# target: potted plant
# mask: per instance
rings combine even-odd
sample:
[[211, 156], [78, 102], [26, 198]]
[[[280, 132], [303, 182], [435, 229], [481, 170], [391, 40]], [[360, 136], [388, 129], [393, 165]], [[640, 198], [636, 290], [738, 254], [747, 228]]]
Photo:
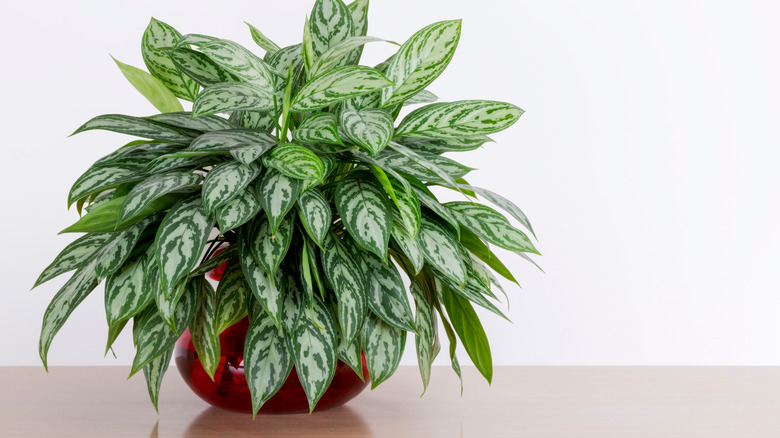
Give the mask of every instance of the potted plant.
[[[161, 381], [178, 342], [177, 365], [188, 380], [198, 371], [213, 387], [207, 391], [200, 382], [193, 387], [214, 404], [257, 412], [285, 385], [298, 385], [308, 412], [313, 410], [338, 375], [353, 382], [345, 384], [350, 398], [370, 380], [373, 388], [389, 378], [398, 366], [409, 333], [413, 334], [424, 389], [428, 384], [432, 362], [440, 350], [439, 321], [444, 325], [453, 369], [461, 375], [455, 348], [459, 338], [472, 361], [489, 382], [493, 372], [488, 339], [473, 308], [475, 304], [505, 318], [496, 304], [497, 276], [517, 281], [487, 245], [508, 249], [529, 260], [528, 253], [539, 254], [527, 235], [482, 199], [512, 216], [533, 234], [529, 220], [512, 202], [488, 190], [471, 186], [462, 178], [473, 169], [441, 154], [474, 150], [517, 121], [523, 111], [510, 103], [477, 100], [441, 102], [425, 88], [446, 68], [460, 39], [460, 20], [436, 22], [414, 33], [390, 59], [375, 67], [358, 65], [365, 43], [388, 43], [366, 35], [368, 0], [317, 0], [303, 30], [303, 43], [281, 48], [250, 25], [251, 37], [265, 52], [263, 58], [232, 41], [196, 34], [182, 35], [172, 27], [153, 18], [142, 38], [142, 53], [148, 72], [116, 61], [122, 73], [161, 113], [145, 117], [111, 114], [94, 117], [74, 132], [102, 129], [139, 137], [95, 162], [72, 186], [68, 199], [82, 217], [62, 232], [84, 234], [66, 247], [42, 273], [34, 286], [70, 271], [76, 271], [54, 297], [44, 315], [39, 352], [45, 367], [50, 343], [75, 307], [105, 279], [105, 306], [108, 325], [107, 351], [130, 320], [136, 352], [130, 375], [143, 370], [155, 409]], [[460, 192], [462, 201], [440, 203], [429, 187], [442, 186]], [[215, 399], [240, 391], [247, 399], [233, 406]], [[219, 266], [223, 270], [216, 291], [205, 275]], [[398, 116], [406, 105], [422, 105], [402, 117]], [[192, 110], [186, 113], [180, 101], [192, 101]], [[401, 274], [411, 281], [407, 291]]]

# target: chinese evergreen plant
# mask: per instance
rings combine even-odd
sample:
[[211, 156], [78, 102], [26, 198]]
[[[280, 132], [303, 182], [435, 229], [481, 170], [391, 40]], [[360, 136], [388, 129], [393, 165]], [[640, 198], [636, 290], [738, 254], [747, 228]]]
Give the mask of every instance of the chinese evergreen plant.
[[[453, 369], [461, 375], [454, 349], [459, 338], [472, 361], [489, 382], [492, 376], [491, 352], [473, 304], [506, 318], [494, 303], [499, 285], [494, 272], [512, 282], [517, 281], [487, 245], [491, 244], [521, 254], [538, 253], [527, 236], [494, 209], [475, 201], [478, 196], [509, 213], [532, 233], [527, 217], [510, 201], [488, 190], [471, 186], [462, 178], [472, 169], [441, 154], [474, 150], [491, 139], [486, 136], [512, 126], [524, 111], [508, 103], [478, 100], [432, 103], [438, 98], [425, 89], [448, 65], [459, 41], [460, 20], [437, 22], [414, 33], [391, 58], [374, 68], [358, 64], [364, 44], [383, 40], [366, 36], [368, 1], [317, 0], [303, 30], [303, 43], [281, 48], [250, 25], [251, 37], [266, 52], [262, 58], [232, 41], [196, 34], [182, 35], [170, 26], [153, 18], [142, 38], [142, 55], [149, 73], [116, 61], [124, 75], [162, 113], [144, 117], [111, 114], [94, 117], [75, 132], [99, 129], [140, 137], [95, 162], [72, 186], [67, 203], [87, 212], [64, 232], [85, 233], [64, 249], [39, 277], [36, 286], [72, 269], [76, 271], [54, 297], [44, 316], [39, 349], [45, 367], [50, 342], [76, 306], [105, 278], [105, 306], [108, 325], [107, 351], [130, 320], [137, 350], [130, 375], [143, 370], [155, 408], [162, 377], [169, 365], [175, 340], [188, 327], [200, 361], [212, 377], [220, 357], [219, 333], [248, 315], [250, 322], [245, 351], [244, 366], [255, 412], [278, 390], [295, 365], [312, 410], [329, 385], [339, 358], [361, 375], [361, 350], [365, 354], [373, 388], [391, 376], [399, 364], [408, 332], [413, 333], [424, 388], [428, 384], [432, 362], [439, 351], [438, 318], [445, 328]], [[465, 201], [440, 203], [428, 187], [443, 186], [463, 193]], [[228, 267], [215, 292], [204, 273], [227, 261]], [[415, 311], [411, 309], [399, 268], [410, 279]], [[405, 105], [426, 104], [409, 113], [396, 126], [394, 122]], [[192, 112], [185, 112], [179, 100], [192, 101]]]

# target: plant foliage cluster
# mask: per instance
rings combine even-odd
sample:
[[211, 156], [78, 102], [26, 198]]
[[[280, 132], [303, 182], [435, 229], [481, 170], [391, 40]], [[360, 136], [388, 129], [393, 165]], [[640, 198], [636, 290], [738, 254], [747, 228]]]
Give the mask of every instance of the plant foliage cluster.
[[[154, 405], [178, 335], [189, 328], [199, 359], [212, 377], [220, 358], [219, 334], [248, 315], [250, 324], [243, 361], [255, 412], [277, 391], [295, 365], [312, 410], [328, 386], [340, 359], [361, 375], [361, 351], [365, 354], [373, 388], [392, 375], [399, 363], [409, 331], [413, 334], [423, 385], [427, 387], [432, 362], [440, 351], [438, 320], [444, 325], [453, 369], [460, 374], [455, 348], [459, 338], [471, 359], [488, 381], [492, 375], [491, 352], [474, 304], [504, 317], [497, 305], [498, 276], [517, 281], [487, 245], [511, 250], [529, 260], [528, 253], [538, 253], [527, 235], [494, 208], [476, 201], [483, 199], [512, 216], [533, 234], [526, 216], [510, 201], [488, 190], [471, 186], [462, 178], [472, 169], [441, 154], [474, 150], [490, 140], [488, 135], [512, 126], [524, 111], [508, 103], [478, 100], [441, 102], [425, 88], [447, 68], [460, 38], [460, 20], [434, 23], [413, 34], [390, 59], [374, 67], [358, 65], [364, 44], [389, 42], [366, 35], [368, 0], [317, 0], [304, 26], [303, 43], [281, 48], [250, 25], [251, 36], [266, 53], [262, 58], [235, 42], [198, 34], [182, 35], [166, 23], [152, 19], [142, 38], [142, 53], [148, 72], [116, 61], [126, 77], [161, 113], [146, 117], [109, 114], [93, 118], [75, 131], [106, 130], [140, 137], [95, 162], [72, 186], [67, 203], [87, 212], [64, 232], [86, 233], [64, 249], [39, 277], [36, 286], [68, 271], [76, 271], [54, 297], [44, 315], [39, 353], [45, 366], [50, 342], [73, 310], [104, 279], [109, 348], [130, 320], [136, 349], [131, 375], [143, 369]], [[464, 194], [463, 201], [440, 203], [429, 186], [443, 186]], [[215, 291], [203, 274], [226, 261], [227, 268]], [[396, 124], [404, 105], [421, 105]], [[184, 112], [180, 99], [192, 102], [192, 112]], [[411, 281], [408, 293], [401, 272]]]

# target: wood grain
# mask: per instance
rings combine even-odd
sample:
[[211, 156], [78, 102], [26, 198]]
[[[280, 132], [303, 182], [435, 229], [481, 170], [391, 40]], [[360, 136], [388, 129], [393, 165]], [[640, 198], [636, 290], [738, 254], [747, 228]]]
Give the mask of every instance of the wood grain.
[[0, 367], [0, 437], [278, 437], [651, 437], [780, 437], [780, 368], [669, 367], [496, 367], [492, 389], [482, 380], [475, 369], [464, 367], [465, 387], [461, 398], [457, 379], [447, 367], [434, 368], [431, 387], [420, 399], [421, 385], [416, 367], [402, 367], [395, 376], [374, 391], [366, 391], [347, 405], [312, 415], [259, 416], [253, 422], [250, 416], [208, 407], [187, 388], [173, 368], [163, 384], [158, 417], [148, 400], [142, 376], [126, 381], [127, 367], [53, 367], [48, 375], [39, 367]]

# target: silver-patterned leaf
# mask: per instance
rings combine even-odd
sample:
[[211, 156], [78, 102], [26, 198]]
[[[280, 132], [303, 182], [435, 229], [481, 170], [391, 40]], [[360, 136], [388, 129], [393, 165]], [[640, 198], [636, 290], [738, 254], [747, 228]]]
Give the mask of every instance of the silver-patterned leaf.
[[324, 164], [318, 156], [303, 146], [292, 144], [284, 144], [274, 148], [268, 153], [263, 156], [263, 162], [265, 166], [275, 169], [281, 173], [290, 177], [305, 180], [312, 180], [319, 181], [323, 179], [324, 169]]
[[473, 191], [511, 215], [516, 219], [535, 236], [533, 229], [529, 220], [520, 208], [508, 199], [494, 192], [483, 188], [466, 185], [459, 185], [460, 188]]
[[456, 184], [455, 179], [460, 178], [464, 176], [473, 169], [448, 158], [432, 154], [420, 153], [399, 144], [391, 141], [388, 146], [393, 150], [385, 150], [378, 158], [384, 162], [388, 166], [395, 167], [400, 171], [404, 172], [419, 179], [431, 181], [444, 181], [451, 185]]
[[313, 54], [315, 59], [319, 58], [330, 48], [344, 40], [355, 35], [352, 21], [352, 17], [350, 12], [341, 0], [317, 0], [311, 12], [309, 24]]
[[408, 137], [442, 139], [470, 137], [486, 135], [501, 131], [513, 125], [525, 111], [509, 103], [481, 100], [465, 100], [453, 102], [436, 103], [422, 107], [412, 112], [403, 119], [395, 132], [396, 137]]
[[197, 152], [221, 151], [225, 152], [230, 151], [234, 158], [238, 161], [247, 165], [261, 156], [277, 144], [276, 138], [265, 132], [259, 132], [246, 129], [236, 129], [215, 132], [211, 132], [203, 134], [195, 139], [187, 150]]
[[425, 206], [450, 225], [460, 238], [460, 228], [457, 220], [451, 211], [439, 203], [437, 199], [429, 191], [423, 190], [419, 186], [414, 186], [413, 189], [417, 196], [421, 204]]
[[374, 37], [360, 36], [355, 36], [347, 38], [332, 46], [320, 56], [316, 59], [309, 72], [309, 78], [315, 77], [347, 62], [348, 55], [352, 52], [370, 42], [383, 41], [382, 39]]
[[383, 110], [377, 109], [365, 109], [358, 111], [347, 109], [341, 111], [340, 120], [340, 127], [348, 140], [366, 150], [375, 156], [387, 146], [393, 135], [393, 119], [390, 114]]
[[369, 172], [354, 172], [340, 181], [335, 192], [335, 203], [340, 216], [347, 230], [360, 246], [376, 254], [385, 261], [386, 257], [387, 245], [392, 224], [392, 212], [390, 203], [387, 195], [378, 185]]
[[203, 164], [209, 157], [198, 156], [184, 157], [171, 157], [163, 155], [159, 157], [151, 162], [145, 170], [147, 174], [158, 174], [167, 172], [173, 170], [184, 168], [193, 169]]
[[[148, 312], [144, 311], [134, 320], [134, 332], [137, 342], [137, 350], [132, 365], [131, 376], [139, 371], [153, 360], [168, 351], [174, 344], [179, 337], [163, 320], [159, 313], [154, 311]], [[175, 326], [181, 328], [189, 325], [196, 308], [200, 294], [200, 278], [195, 278], [187, 281], [181, 298], [175, 308], [174, 314]]]
[[285, 338], [279, 332], [272, 319], [264, 312], [259, 312], [252, 319], [246, 336], [244, 354], [244, 370], [252, 401], [253, 414], [256, 415], [262, 405], [274, 395], [286, 380], [293, 366], [292, 358], [287, 350]]
[[261, 59], [240, 45], [232, 41], [221, 39], [216, 39], [204, 44], [199, 44], [199, 50], [220, 66], [245, 82], [272, 95], [275, 91], [277, 78], [273, 73], [271, 68]]
[[180, 201], [174, 205], [162, 221], [155, 239], [156, 257], [160, 272], [160, 284], [164, 292], [169, 295], [178, 281], [186, 277], [196, 264], [210, 232], [214, 225], [214, 219], [208, 217], [202, 206], [201, 196], [191, 196]]
[[354, 259], [350, 251], [337, 236], [330, 234], [326, 237], [323, 247], [323, 268], [326, 276], [332, 285], [338, 300], [338, 314], [340, 327], [346, 342], [350, 342], [356, 338], [363, 324], [367, 310], [366, 287], [366, 277], [360, 266]]
[[189, 144], [192, 139], [189, 135], [182, 133], [179, 129], [149, 120], [143, 118], [116, 114], [99, 115], [88, 121], [80, 127], [71, 135], [90, 130], [105, 130], [145, 138], [181, 144]]
[[314, 300], [311, 314], [305, 312], [299, 317], [292, 335], [291, 348], [298, 376], [307, 396], [311, 412], [330, 384], [336, 370], [337, 358], [337, 345], [335, 324], [329, 312], [319, 300]]
[[451, 60], [460, 38], [461, 20], [453, 20], [434, 23], [418, 31], [404, 43], [394, 57], [390, 60], [386, 73], [387, 77], [395, 84], [382, 91], [382, 107], [388, 107], [399, 104], [417, 94], [437, 78], [444, 70]]
[[245, 279], [258, 302], [260, 303], [265, 311], [272, 319], [277, 327], [281, 330], [282, 320], [283, 318], [282, 313], [285, 301], [284, 287], [285, 285], [285, 277], [282, 270], [277, 270], [273, 282], [271, 279], [254, 258], [248, 248], [246, 247], [247, 243], [242, 240], [239, 244], [240, 263]]
[[451, 202], [444, 205], [451, 211], [460, 223], [487, 241], [502, 248], [517, 252], [527, 252], [539, 254], [527, 236], [521, 231], [514, 228], [505, 217], [491, 208], [483, 205], [471, 202]]
[[338, 135], [337, 120], [336, 116], [330, 113], [322, 112], [324, 113], [313, 113], [307, 116], [293, 133], [293, 141], [303, 144], [323, 143], [344, 145]]
[[153, 115], [145, 118], [153, 121], [181, 128], [206, 132], [230, 129], [235, 127], [227, 120], [218, 116], [204, 116], [193, 118], [190, 112], [172, 112], [161, 114]]
[[432, 269], [437, 275], [437, 279], [447, 286], [454, 293], [482, 307], [511, 322], [508, 317], [495, 306], [492, 302], [487, 299], [486, 295], [490, 296], [494, 296], [486, 286], [480, 284], [471, 277], [468, 277], [467, 283], [464, 288], [457, 284], [445, 276], [440, 274], [438, 270]]
[[412, 238], [402, 226], [394, 222], [391, 232], [393, 238], [404, 254], [411, 262], [415, 271], [415, 274], [419, 274], [424, 265], [424, 257], [421, 249], [415, 238]]
[[109, 242], [117, 235], [114, 233], [90, 233], [80, 237], [65, 247], [43, 271], [36, 281], [33, 287], [34, 288], [66, 272], [77, 269], [94, 260], [94, 256]]
[[395, 141], [408, 147], [418, 152], [432, 154], [441, 154], [447, 152], [462, 152], [475, 150], [484, 144], [493, 140], [486, 136], [477, 136], [473, 137], [463, 137], [443, 139], [430, 139], [399, 137]]
[[273, 277], [277, 271], [291, 244], [295, 229], [294, 226], [295, 222], [294, 215], [288, 213], [282, 221], [274, 234], [271, 229], [270, 223], [265, 217], [256, 219], [251, 229], [246, 237], [248, 246], [253, 257], [263, 268], [269, 276]]
[[64, 284], [51, 301], [44, 314], [39, 344], [39, 354], [44, 366], [48, 371], [47, 356], [49, 348], [54, 337], [73, 311], [89, 294], [98, 284], [94, 271], [94, 262], [82, 267]]
[[219, 113], [223, 113], [240, 110], [269, 110], [274, 108], [274, 95], [267, 90], [250, 84], [228, 82], [207, 86], [198, 96], [194, 102], [192, 112], [194, 117]]
[[76, 180], [70, 190], [68, 197], [68, 208], [77, 200], [94, 193], [97, 193], [112, 187], [129, 182], [139, 181], [145, 178], [143, 171], [143, 167], [136, 166], [118, 165], [94, 166], [90, 168]]
[[311, 80], [298, 91], [292, 101], [291, 110], [298, 112], [311, 111], [329, 106], [344, 101], [353, 97], [369, 93], [388, 86], [392, 83], [375, 69], [363, 66], [344, 66], [329, 71]]
[[[355, 36], [363, 36], [367, 35], [368, 23], [368, 16], [369, 0], [355, 0], [347, 6], [351, 14]], [[363, 47], [361, 46], [352, 51], [347, 58], [345, 62], [347, 64], [358, 64], [362, 54]]]
[[183, 280], [174, 288], [173, 294], [169, 297], [160, 286], [159, 279], [159, 268], [153, 263], [148, 263], [145, 275], [145, 280], [144, 287], [149, 290], [153, 290], [157, 312], [163, 320], [166, 325], [173, 331], [178, 333], [183, 331], [181, 328], [177, 329], [174, 317], [176, 306], [187, 286], [187, 281]]
[[232, 124], [248, 129], [264, 131], [268, 132], [277, 126], [277, 117], [273, 111], [246, 111], [236, 111], [232, 112], [229, 119]]
[[272, 55], [267, 57], [267, 63], [273, 67], [277, 72], [286, 74], [291, 68], [294, 71], [298, 71], [303, 64], [301, 44], [296, 45], [288, 46], [281, 49]]
[[204, 370], [213, 381], [214, 374], [220, 362], [221, 350], [220, 342], [217, 330], [217, 324], [215, 291], [204, 277], [200, 277], [200, 283], [201, 289], [197, 307], [189, 327], [192, 341], [199, 361]]
[[302, 181], [285, 175], [275, 170], [269, 169], [264, 175], [260, 183], [257, 187], [257, 197], [268, 217], [271, 227], [272, 232], [275, 233], [284, 217], [294, 205], [300, 195], [302, 187]]
[[260, 204], [256, 197], [254, 187], [247, 187], [238, 195], [216, 211], [216, 219], [222, 234], [230, 230], [235, 229], [247, 222], [257, 215], [261, 208]]
[[436, 340], [437, 322], [433, 307], [431, 303], [417, 281], [412, 281], [410, 287], [416, 305], [415, 322], [417, 329], [415, 340], [416, 351], [418, 360], [418, 365], [423, 383], [423, 394], [429, 385], [432, 364], [437, 352], [436, 345]]
[[416, 331], [414, 321], [402, 279], [396, 267], [391, 263], [386, 264], [374, 255], [358, 249], [358, 258], [362, 261], [367, 280], [367, 303], [372, 312], [389, 324], [400, 329], [408, 331]]
[[152, 403], [157, 411], [159, 412], [158, 405], [159, 394], [163, 378], [170, 365], [173, 354], [173, 346], [168, 351], [162, 354], [153, 360], [143, 368], [148, 391]]
[[127, 195], [120, 209], [117, 223], [122, 223], [136, 216], [155, 200], [166, 194], [179, 190], [199, 185], [202, 179], [202, 176], [186, 171], [178, 171], [170, 173], [154, 175], [141, 182], [132, 189]]
[[298, 319], [303, 315], [305, 308], [305, 298], [297, 283], [294, 275], [289, 273], [286, 275], [279, 275], [283, 282], [280, 286], [284, 292], [283, 297], [283, 303], [281, 323], [284, 332], [291, 337], [293, 336]]
[[438, 97], [430, 91], [426, 90], [421, 90], [421, 91], [404, 102], [403, 106], [410, 105], [426, 103], [432, 103], [437, 101]]
[[350, 366], [360, 378], [364, 381], [361, 341], [359, 336], [355, 338], [352, 342], [346, 342], [339, 329], [339, 337], [338, 335], [339, 343], [337, 349], [338, 359]]
[[304, 227], [310, 236], [321, 247], [332, 222], [332, 211], [329, 203], [324, 197], [319, 189], [313, 188], [302, 193], [298, 199], [299, 216]]
[[218, 165], [209, 172], [204, 181], [202, 191], [203, 203], [205, 211], [209, 214], [220, 207], [226, 204], [236, 197], [260, 174], [262, 167], [257, 163], [252, 163], [247, 166], [237, 161], [229, 161]]
[[371, 313], [367, 318], [361, 333], [361, 341], [366, 358], [367, 366], [371, 380], [372, 390], [386, 380], [396, 371], [405, 347], [406, 337], [406, 332], [387, 324], [375, 314]]
[[401, 179], [391, 178], [390, 181], [395, 194], [395, 204], [399, 213], [400, 221], [412, 238], [416, 238], [419, 232], [421, 217], [421, 212], [420, 203], [416, 194], [411, 188], [404, 185], [405, 179]]
[[250, 28], [250, 32], [253, 39], [258, 46], [265, 50], [268, 54], [272, 55], [281, 49], [280, 47], [267, 37], [254, 26], [246, 22], [245, 23]]
[[153, 246], [147, 253], [125, 263], [119, 270], [108, 276], [105, 288], [105, 309], [109, 328], [121, 321], [127, 320], [136, 315], [148, 305], [154, 298], [154, 290], [144, 287], [147, 263], [154, 263]]
[[246, 298], [250, 291], [248, 279], [244, 274], [241, 264], [234, 260], [229, 262], [218, 285], [216, 293], [215, 320], [215, 329], [218, 336], [229, 327], [238, 322], [247, 315]]
[[462, 288], [466, 283], [466, 270], [460, 255], [461, 253], [457, 239], [441, 225], [434, 221], [423, 215], [422, 219], [420, 232], [417, 239], [426, 261], [448, 278], [453, 281]]
[[198, 84], [182, 73], [176, 66], [168, 54], [163, 49], [174, 47], [181, 37], [180, 33], [170, 25], [152, 18], [143, 35], [141, 44], [143, 59], [150, 73], [160, 81], [177, 96], [189, 101], [193, 101], [197, 95], [199, 88]]
[[177, 68], [191, 78], [196, 82], [204, 87], [227, 82], [239, 82], [239, 78], [219, 66], [206, 55], [197, 51], [191, 49], [185, 44], [179, 42], [170, 53], [171, 58]]

